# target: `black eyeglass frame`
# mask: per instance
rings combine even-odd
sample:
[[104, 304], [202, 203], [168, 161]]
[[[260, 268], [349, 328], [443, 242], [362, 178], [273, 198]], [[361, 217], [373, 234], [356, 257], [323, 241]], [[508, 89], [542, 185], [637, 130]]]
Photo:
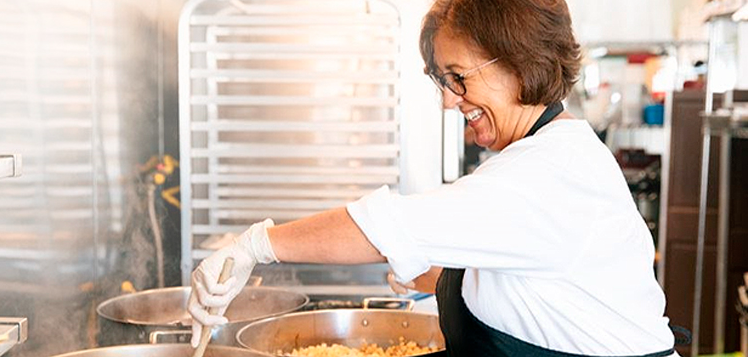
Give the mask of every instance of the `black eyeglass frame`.
[[483, 68], [498, 61], [497, 57], [480, 65], [465, 71], [461, 73], [449, 72], [440, 75], [432, 71], [428, 73], [429, 76], [439, 89], [444, 93], [445, 87], [458, 96], [464, 96], [467, 92], [464, 80], [470, 75], [477, 72]]

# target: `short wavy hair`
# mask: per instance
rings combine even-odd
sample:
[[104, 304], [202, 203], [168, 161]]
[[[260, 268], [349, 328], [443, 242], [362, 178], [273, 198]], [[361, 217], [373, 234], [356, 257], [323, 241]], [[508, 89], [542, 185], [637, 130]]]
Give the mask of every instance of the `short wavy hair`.
[[434, 61], [434, 37], [438, 31], [445, 30], [479, 48], [487, 58], [498, 58], [498, 63], [517, 77], [520, 84], [519, 103], [526, 105], [545, 105], [562, 100], [568, 95], [577, 79], [581, 63], [581, 49], [574, 36], [567, 4], [564, 0], [436, 0], [423, 20], [420, 38], [420, 50], [428, 71], [434, 71], [437, 67]]

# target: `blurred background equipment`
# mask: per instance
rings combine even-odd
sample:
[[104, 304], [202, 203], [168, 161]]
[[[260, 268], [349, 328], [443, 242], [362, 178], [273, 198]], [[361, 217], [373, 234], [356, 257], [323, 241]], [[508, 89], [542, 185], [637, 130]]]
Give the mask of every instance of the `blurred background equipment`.
[[[748, 53], [740, 51], [741, 35], [748, 37], [748, 27], [744, 27], [730, 15], [735, 9], [731, 8], [729, 13], [712, 14], [708, 21], [709, 27], [709, 60], [705, 99], [705, 108], [700, 116], [702, 120], [702, 139], [700, 189], [698, 219], [698, 238], [697, 242], [693, 312], [694, 345], [690, 355], [697, 356], [699, 349], [699, 338], [702, 298], [702, 285], [704, 277], [704, 264], [710, 174], [717, 177], [718, 200], [717, 209], [716, 274], [714, 317], [714, 335], [713, 348], [716, 353], [722, 353], [725, 349], [725, 324], [728, 313], [727, 302], [730, 238], [731, 183], [734, 139], [748, 139], [748, 96], [748, 90], [737, 90], [741, 87], [739, 63], [748, 61], [748, 56], [740, 58]], [[712, 136], [719, 136], [719, 171], [710, 170], [711, 146]], [[718, 110], [714, 102], [716, 92], [723, 92], [722, 102]], [[738, 185], [738, 190], [743, 190], [742, 186]]]

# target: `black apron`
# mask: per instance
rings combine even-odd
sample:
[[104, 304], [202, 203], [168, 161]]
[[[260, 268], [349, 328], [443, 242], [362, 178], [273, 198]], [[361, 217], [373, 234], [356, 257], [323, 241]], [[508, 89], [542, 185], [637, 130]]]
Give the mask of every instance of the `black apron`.
[[[474, 356], [489, 357], [520, 357], [524, 356], [543, 357], [583, 357], [583, 355], [566, 353], [552, 350], [528, 343], [488, 326], [474, 316], [467, 307], [462, 297], [462, 283], [465, 270], [444, 268], [437, 282], [436, 290], [440, 327], [444, 335], [446, 343], [446, 355], [450, 357], [470, 357]], [[557, 102], [549, 105], [525, 137], [531, 136], [563, 111], [563, 105]], [[674, 353], [674, 348], [666, 351], [650, 354], [640, 357], [665, 357]]]

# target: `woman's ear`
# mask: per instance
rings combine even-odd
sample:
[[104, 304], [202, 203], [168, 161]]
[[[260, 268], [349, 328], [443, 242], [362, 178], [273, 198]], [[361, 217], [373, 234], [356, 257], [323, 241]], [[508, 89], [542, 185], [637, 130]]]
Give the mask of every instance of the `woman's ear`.
[[517, 78], [517, 89], [516, 87], [517, 94], [517, 98], [518, 104], [523, 105], [522, 93], [523, 91], [522, 89], [524, 88], [523, 79], [516, 76], [514, 77]]

